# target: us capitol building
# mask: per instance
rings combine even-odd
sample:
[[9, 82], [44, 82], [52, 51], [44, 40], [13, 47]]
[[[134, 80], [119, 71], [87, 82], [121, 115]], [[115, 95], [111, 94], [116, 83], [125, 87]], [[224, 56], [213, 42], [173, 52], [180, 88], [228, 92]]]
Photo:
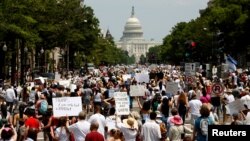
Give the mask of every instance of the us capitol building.
[[126, 23], [124, 28], [123, 35], [117, 43], [116, 41], [117, 48], [121, 48], [123, 50], [127, 51], [129, 55], [130, 56], [134, 55], [137, 63], [139, 61], [142, 54], [145, 58], [146, 56], [147, 51], [148, 53], [149, 48], [162, 44], [161, 42], [157, 42], [153, 40], [147, 41], [145, 40], [143, 36], [143, 32], [142, 27], [139, 20], [135, 17], [134, 7], [132, 7], [132, 10], [131, 15], [128, 19]]

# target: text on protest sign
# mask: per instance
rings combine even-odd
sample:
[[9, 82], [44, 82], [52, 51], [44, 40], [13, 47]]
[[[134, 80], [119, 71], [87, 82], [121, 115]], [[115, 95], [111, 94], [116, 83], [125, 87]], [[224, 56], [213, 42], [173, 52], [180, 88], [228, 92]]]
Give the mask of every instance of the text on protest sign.
[[195, 74], [195, 70], [196, 64], [194, 63], [185, 63], [185, 75], [190, 76], [196, 75]]
[[51, 99], [53, 100], [53, 113], [55, 117], [66, 116], [66, 115], [69, 116], [77, 116], [82, 110], [82, 102], [81, 97], [61, 97], [59, 98], [55, 98]]
[[130, 88], [130, 96], [145, 96], [145, 87], [142, 85], [131, 85]]
[[173, 93], [171, 94], [176, 95], [178, 91], [179, 87], [178, 89], [178, 83], [174, 82], [167, 82], [166, 87], [166, 93]]
[[129, 104], [129, 98], [127, 94], [127, 92], [116, 92], [114, 93], [115, 103], [116, 111], [117, 115], [128, 115], [130, 113]]

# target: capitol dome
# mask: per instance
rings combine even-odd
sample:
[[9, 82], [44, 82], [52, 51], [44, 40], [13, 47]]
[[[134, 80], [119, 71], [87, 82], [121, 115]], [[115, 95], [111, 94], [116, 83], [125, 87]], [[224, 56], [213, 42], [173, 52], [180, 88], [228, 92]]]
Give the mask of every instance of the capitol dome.
[[143, 38], [143, 34], [142, 27], [139, 20], [135, 17], [134, 8], [135, 7], [132, 7], [132, 11], [131, 16], [127, 21], [124, 28], [123, 35], [121, 38], [121, 40], [139, 40], [137, 39], [142, 40]]

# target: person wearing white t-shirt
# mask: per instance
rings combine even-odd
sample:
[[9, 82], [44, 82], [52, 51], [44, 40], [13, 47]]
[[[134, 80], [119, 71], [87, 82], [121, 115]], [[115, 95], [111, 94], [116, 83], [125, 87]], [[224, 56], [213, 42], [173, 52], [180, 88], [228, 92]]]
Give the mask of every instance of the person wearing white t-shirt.
[[98, 131], [100, 133], [104, 136], [105, 136], [105, 125], [106, 121], [105, 118], [101, 113], [101, 108], [98, 104], [94, 109], [95, 109], [95, 114], [91, 116], [90, 117], [88, 121], [90, 123], [94, 122], [94, 121], [98, 122], [99, 126]]
[[111, 108], [110, 108], [109, 112], [109, 116], [106, 117], [105, 122], [106, 128], [107, 130], [105, 131], [110, 132], [110, 130], [115, 129], [116, 131], [117, 127], [116, 129], [116, 123], [115, 108], [113, 107]]
[[225, 94], [224, 97], [227, 99], [225, 99], [227, 103], [227, 104], [232, 102], [236, 100], [235, 99], [233, 95], [232, 94], [232, 90], [230, 89], [228, 89]]
[[6, 91], [5, 100], [7, 104], [7, 105], [9, 108], [9, 112], [12, 113], [12, 109], [14, 105], [14, 103], [16, 99], [16, 95], [14, 90], [10, 85], [9, 87]]
[[191, 122], [193, 126], [194, 124], [195, 119], [199, 117], [200, 115], [200, 109], [202, 105], [202, 102], [200, 100], [196, 98], [196, 94], [194, 93], [192, 96], [190, 101], [189, 102], [189, 110], [191, 114]]
[[84, 119], [86, 119], [86, 116], [85, 111], [84, 113], [83, 111], [79, 113], [78, 118], [78, 122], [77, 122], [73, 124], [68, 127], [69, 131], [73, 133], [75, 141], [85, 141], [86, 134], [87, 135], [90, 131], [90, 123]]
[[157, 115], [155, 112], [151, 112], [150, 115], [150, 120], [147, 122], [143, 124], [141, 132], [141, 135], [144, 141], [160, 141], [161, 137], [161, 133], [159, 124], [156, 123], [156, 119]]

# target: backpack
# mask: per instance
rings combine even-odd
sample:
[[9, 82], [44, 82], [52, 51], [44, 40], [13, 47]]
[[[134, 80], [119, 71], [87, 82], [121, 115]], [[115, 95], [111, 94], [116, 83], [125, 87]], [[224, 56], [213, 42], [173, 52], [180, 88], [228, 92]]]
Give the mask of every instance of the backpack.
[[167, 130], [166, 126], [164, 122], [163, 122], [159, 124], [161, 133], [164, 134], [166, 134]]
[[166, 141], [167, 137], [167, 130], [166, 126], [164, 122], [163, 122], [159, 124], [161, 133], [161, 137], [160, 141]]
[[40, 105], [39, 112], [43, 114], [46, 114], [48, 108], [48, 104], [46, 100], [42, 100], [44, 101], [41, 101]]
[[209, 119], [207, 118], [202, 118], [200, 121], [200, 127], [201, 133], [203, 136], [207, 136], [208, 135], [208, 131]]

